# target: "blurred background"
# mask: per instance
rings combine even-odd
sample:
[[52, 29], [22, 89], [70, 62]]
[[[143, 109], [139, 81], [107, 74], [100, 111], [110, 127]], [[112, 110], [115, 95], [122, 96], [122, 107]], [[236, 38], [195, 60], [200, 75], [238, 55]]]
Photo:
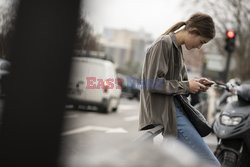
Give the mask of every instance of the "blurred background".
[[[172, 25], [180, 21], [186, 21], [194, 12], [203, 12], [211, 15], [215, 22], [216, 28], [216, 35], [214, 39], [200, 49], [187, 50], [183, 47], [185, 61], [188, 71], [189, 79], [203, 77], [223, 83], [230, 81], [239, 83], [246, 82], [250, 79], [250, 8], [247, 0], [191, 0], [187, 1], [183, 0], [86, 0], [81, 2], [81, 8], [74, 50], [74, 56], [71, 63], [70, 79], [67, 90], [67, 102], [65, 106], [64, 126], [62, 134], [62, 150], [60, 162], [66, 166], [80, 166], [80, 164], [96, 165], [102, 154], [115, 152], [120, 148], [132, 143], [140, 134], [137, 129], [139, 113], [138, 112], [140, 88], [140, 78], [143, 62], [147, 49], [155, 39], [165, 32]], [[0, 0], [0, 82], [1, 104], [3, 103], [5, 95], [5, 79], [9, 74], [9, 49], [10, 40], [13, 35], [17, 1]], [[198, 108], [212, 125], [218, 112], [222, 112], [218, 108], [220, 98], [224, 90], [213, 87], [205, 93], [193, 95], [188, 98], [194, 106]], [[218, 143], [215, 135], [211, 134], [204, 139], [214, 152]], [[227, 34], [228, 30], [235, 32], [234, 42], [230, 49], [227, 48]], [[113, 78], [114, 89], [107, 87], [107, 78]], [[162, 140], [161, 134], [154, 138], [155, 144], [160, 144]], [[101, 86], [101, 89], [87, 89], [88, 85]], [[88, 81], [87, 77], [95, 77]]]
[[[156, 0], [158, 1], [148, 0], [144, 1], [138, 0], [134, 1], [130, 0], [126, 1], [118, 0], [106, 0], [102, 1], [94, 0], [90, 1], [86, 0], [83, 6], [82, 19], [86, 23], [81, 26], [86, 26], [85, 31], [90, 35], [89, 38], [88, 46], [82, 46], [86, 49], [103, 51], [114, 60], [119, 72], [127, 73], [130, 75], [140, 75], [142, 62], [145, 55], [146, 48], [158, 37], [163, 33], [171, 26], [177, 22], [188, 19], [193, 12], [204, 12], [212, 16], [216, 24], [216, 38], [200, 50], [193, 50], [190, 52], [185, 51], [186, 63], [190, 73], [191, 78], [194, 76], [204, 75], [213, 79], [219, 80], [223, 78], [223, 71], [225, 68], [227, 55], [224, 49], [225, 41], [225, 31], [228, 29], [234, 29], [237, 33], [237, 46], [232, 59], [230, 67], [230, 71], [229, 78], [236, 77], [244, 80], [249, 78], [249, 65], [243, 63], [248, 63], [248, 48], [249, 50], [248, 32], [249, 10], [245, 1], [205, 1], [194, 0], [186, 2], [181, 0], [173, 1]], [[245, 70], [236, 68], [237, 66], [246, 67]]]

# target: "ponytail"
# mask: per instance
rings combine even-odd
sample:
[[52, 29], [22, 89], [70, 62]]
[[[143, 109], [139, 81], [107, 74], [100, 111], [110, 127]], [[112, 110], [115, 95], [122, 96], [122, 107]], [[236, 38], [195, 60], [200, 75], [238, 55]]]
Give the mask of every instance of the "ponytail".
[[185, 22], [183, 21], [179, 22], [174, 25], [163, 34], [163, 35], [167, 35], [171, 32], [174, 32], [179, 29], [183, 26], [185, 25], [185, 30], [189, 30], [189, 29], [193, 28], [197, 29], [197, 34], [204, 37], [211, 39], [214, 38], [215, 34], [215, 26], [212, 17], [206, 14], [202, 13], [195, 13]]
[[186, 22], [182, 21], [180, 22], [179, 22], [174, 25], [167, 30], [163, 35], [167, 35], [171, 32], [174, 32], [183, 26], [186, 25]]

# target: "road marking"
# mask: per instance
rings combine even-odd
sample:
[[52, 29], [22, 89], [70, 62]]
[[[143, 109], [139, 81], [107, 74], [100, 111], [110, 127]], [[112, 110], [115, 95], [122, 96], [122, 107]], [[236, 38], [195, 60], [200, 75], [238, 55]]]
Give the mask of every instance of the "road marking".
[[128, 133], [125, 129], [121, 128], [115, 128], [111, 129], [105, 132], [108, 133]]
[[135, 105], [128, 105], [120, 104], [119, 106], [119, 110], [132, 110], [137, 108], [137, 106]]
[[128, 122], [132, 121], [136, 121], [139, 120], [139, 119], [138, 115], [134, 115], [134, 116], [125, 117], [124, 120]]
[[76, 134], [89, 131], [104, 131], [106, 133], [129, 133], [124, 129], [119, 127], [117, 128], [111, 128], [99, 126], [85, 126], [83, 127], [67, 131], [62, 133], [63, 136]]

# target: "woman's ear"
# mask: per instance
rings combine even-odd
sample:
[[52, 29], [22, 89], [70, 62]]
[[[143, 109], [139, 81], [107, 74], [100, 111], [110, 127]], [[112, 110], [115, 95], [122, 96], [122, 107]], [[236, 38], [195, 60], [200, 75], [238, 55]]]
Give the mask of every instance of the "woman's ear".
[[200, 35], [200, 33], [198, 29], [196, 28], [192, 28], [188, 29], [188, 32], [191, 34]]

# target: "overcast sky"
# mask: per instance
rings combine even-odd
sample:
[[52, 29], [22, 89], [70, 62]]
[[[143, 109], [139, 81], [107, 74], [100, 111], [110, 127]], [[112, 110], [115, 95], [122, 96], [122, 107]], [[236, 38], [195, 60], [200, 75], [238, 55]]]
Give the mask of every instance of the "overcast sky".
[[87, 19], [92, 25], [95, 32], [101, 32], [104, 27], [120, 28], [124, 28], [134, 30], [144, 29], [147, 32], [151, 33], [155, 38], [161, 34], [168, 28], [175, 23], [184, 19], [187, 19], [186, 14], [180, 4], [183, 0], [85, 0], [84, 3], [85, 15]]
[[[123, 29], [138, 30], [144, 29], [147, 32], [152, 34], [154, 38], [161, 34], [172, 25], [179, 21], [188, 19], [189, 15], [187, 15], [187, 12], [184, 12], [184, 8], [180, 5], [183, 0], [84, 0], [84, 12], [83, 12], [87, 19], [93, 27], [94, 31], [98, 33], [101, 33], [104, 27]], [[0, 6], [5, 6], [9, 0], [0, 0]]]
[[0, 0], [0, 7], [8, 7], [9, 3], [8, 2], [12, 1], [10, 0]]
[[0, 6], [2, 6], [5, 2], [5, 0], [0, 0]]

